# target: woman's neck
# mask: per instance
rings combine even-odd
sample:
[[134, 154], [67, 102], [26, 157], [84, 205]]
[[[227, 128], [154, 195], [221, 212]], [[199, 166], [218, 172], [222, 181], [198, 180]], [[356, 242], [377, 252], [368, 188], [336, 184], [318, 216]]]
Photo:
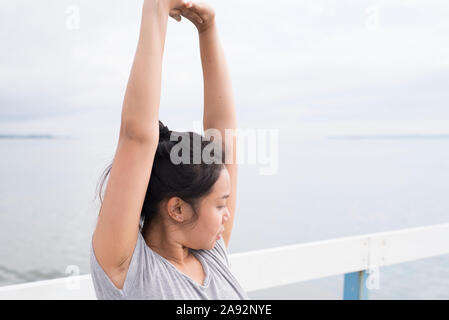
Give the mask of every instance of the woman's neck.
[[148, 247], [149, 247], [155, 252], [170, 262], [179, 266], [183, 266], [191, 261], [192, 255], [189, 248], [183, 245], [183, 244], [176, 240], [175, 234], [167, 232], [167, 228], [159, 222], [153, 221], [150, 225], [144, 224], [142, 231], [142, 235]]

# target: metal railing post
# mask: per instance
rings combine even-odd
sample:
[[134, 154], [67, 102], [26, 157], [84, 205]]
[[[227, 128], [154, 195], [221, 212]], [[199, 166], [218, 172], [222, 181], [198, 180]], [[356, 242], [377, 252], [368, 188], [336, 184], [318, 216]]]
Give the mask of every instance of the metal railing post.
[[367, 275], [367, 270], [362, 270], [356, 272], [348, 273], [344, 274], [344, 285], [343, 300], [368, 300], [368, 289], [366, 285]]

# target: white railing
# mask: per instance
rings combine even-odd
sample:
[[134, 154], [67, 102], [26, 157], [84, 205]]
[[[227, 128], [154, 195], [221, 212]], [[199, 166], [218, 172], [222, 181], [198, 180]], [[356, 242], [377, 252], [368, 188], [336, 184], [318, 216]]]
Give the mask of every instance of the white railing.
[[[385, 232], [368, 234], [265, 249], [228, 255], [232, 271], [244, 289], [248, 292], [341, 274], [345, 275], [343, 299], [366, 299], [368, 290], [369, 270], [380, 267], [449, 253], [449, 223], [443, 224]], [[71, 277], [0, 287], [0, 299], [96, 299], [90, 275]]]

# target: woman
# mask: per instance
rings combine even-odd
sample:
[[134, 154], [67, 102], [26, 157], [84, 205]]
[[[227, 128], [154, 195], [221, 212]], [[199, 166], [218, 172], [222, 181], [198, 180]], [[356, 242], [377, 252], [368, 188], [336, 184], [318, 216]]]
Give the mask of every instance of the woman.
[[[172, 132], [158, 120], [160, 97], [162, 60], [168, 17], [181, 21], [181, 15], [191, 21], [198, 29], [204, 80], [204, 130], [217, 129], [224, 138], [226, 129], [236, 129], [236, 117], [230, 80], [223, 51], [219, 42], [213, 9], [203, 3], [194, 3], [183, 0], [144, 0], [139, 40], [123, 104], [119, 141], [113, 163], [106, 172], [100, 188], [100, 195], [106, 176], [110, 174], [95, 230], [92, 238], [91, 259], [91, 272], [94, 286], [98, 299], [249, 299], [230, 271], [227, 251], [233, 223], [236, 204], [237, 167], [236, 160], [236, 135], [232, 136], [231, 150], [214, 154], [221, 162], [196, 164], [174, 164], [169, 153], [177, 142], [170, 138]], [[229, 148], [226, 142], [214, 138], [213, 142], [201, 139], [201, 152], [211, 143]], [[199, 135], [193, 132], [177, 133], [191, 138], [192, 143]], [[189, 144], [190, 160], [196, 150]], [[223, 156], [228, 152], [232, 154], [231, 162]]]

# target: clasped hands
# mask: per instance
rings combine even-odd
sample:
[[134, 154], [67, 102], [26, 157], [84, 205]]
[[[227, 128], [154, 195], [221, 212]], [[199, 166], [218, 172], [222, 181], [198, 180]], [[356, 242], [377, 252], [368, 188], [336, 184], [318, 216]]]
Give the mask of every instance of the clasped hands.
[[169, 16], [179, 22], [182, 20], [182, 16], [191, 21], [197, 28], [199, 33], [203, 32], [207, 30], [214, 25], [215, 21], [215, 12], [210, 5], [205, 3], [188, 0], [163, 0], [169, 2]]

